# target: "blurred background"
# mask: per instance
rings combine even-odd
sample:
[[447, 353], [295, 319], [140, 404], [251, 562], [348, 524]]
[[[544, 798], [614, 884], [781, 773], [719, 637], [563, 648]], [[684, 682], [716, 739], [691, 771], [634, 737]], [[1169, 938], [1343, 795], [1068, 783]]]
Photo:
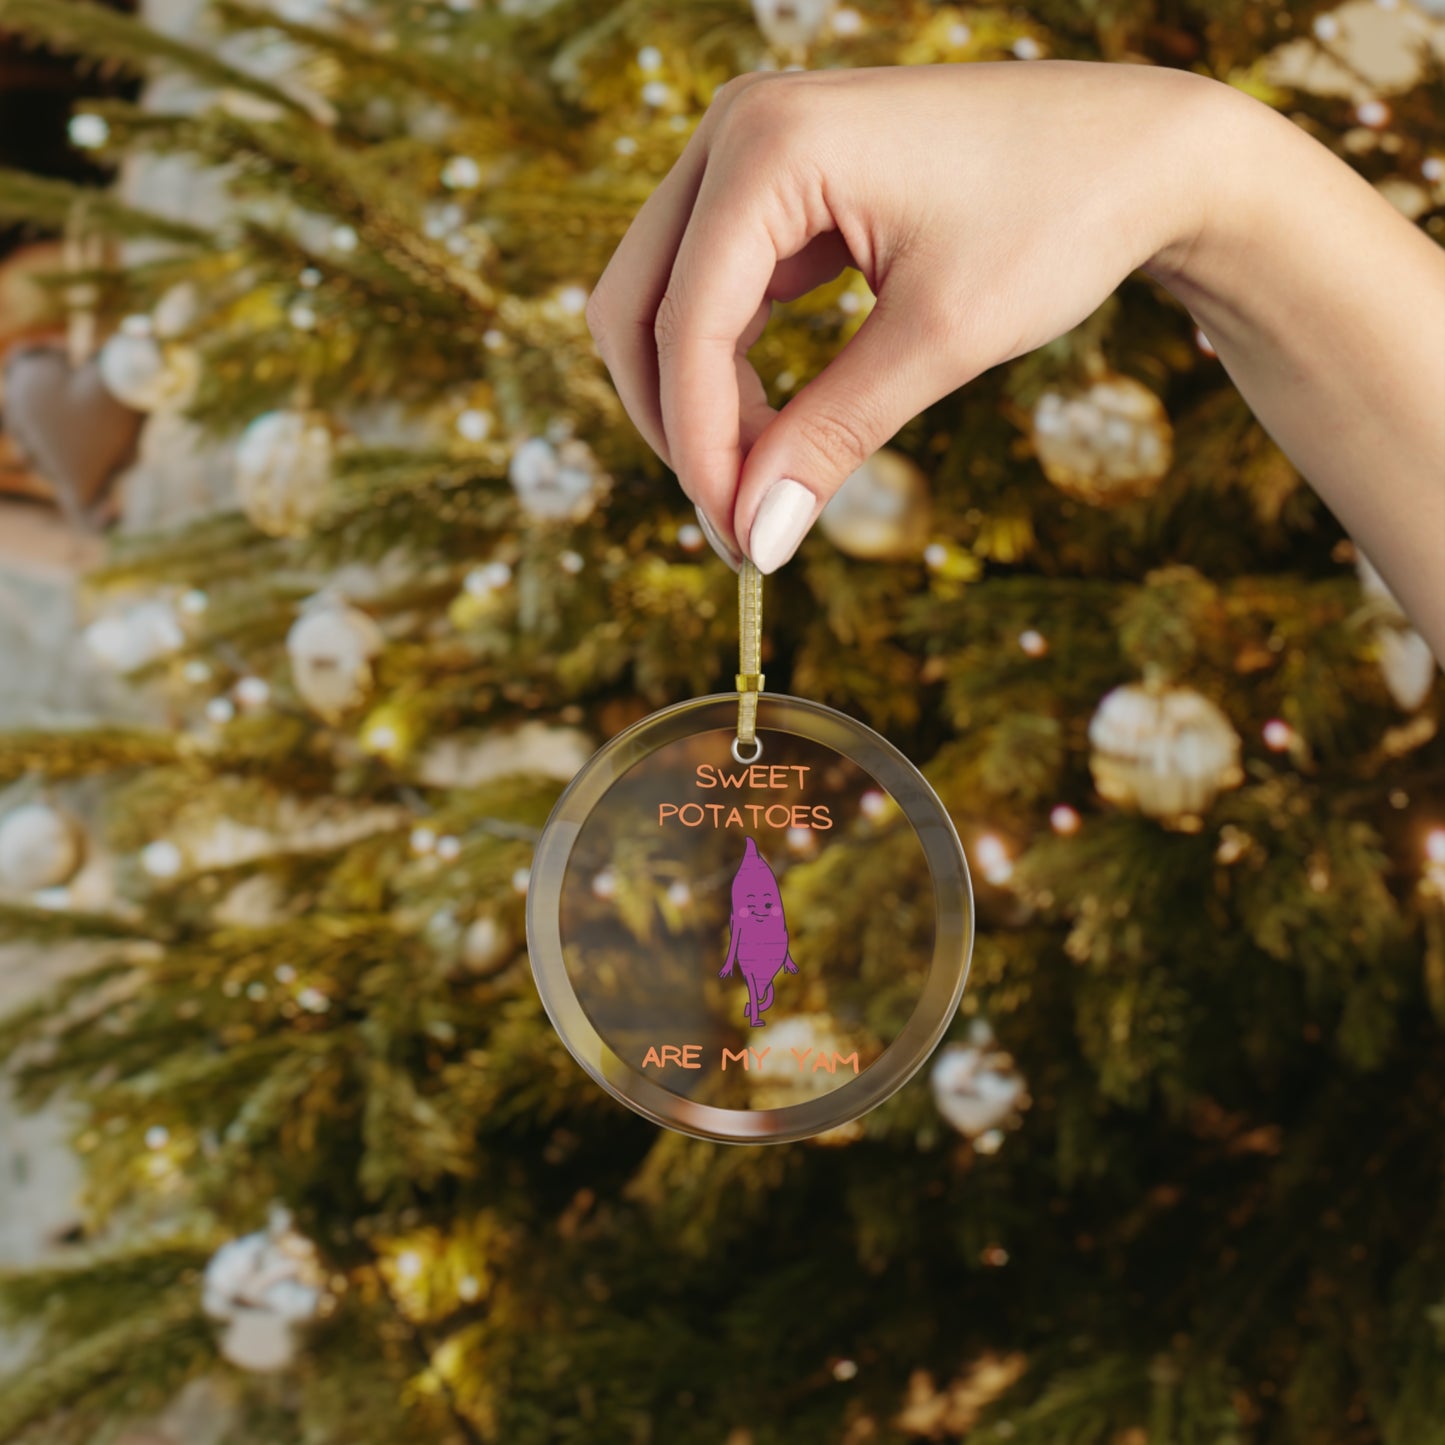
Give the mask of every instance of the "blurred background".
[[[1334, 150], [1430, 236], [1445, 240], [1445, 6], [1438, 0], [1098, 0], [981, 7], [911, 0], [137, 0], [0, 0], [0, 1014], [0, 1439], [20, 1445], [691, 1445], [989, 1440], [1024, 1445], [1423, 1445], [1445, 1440], [1445, 754], [1437, 664], [1369, 565], [1250, 414], [1186, 311], [1138, 274], [1077, 329], [931, 406], [850, 478], [792, 564], [767, 584], [767, 686], [829, 703], [883, 732], [927, 772], [973, 863], [979, 932], [964, 1002], [930, 1066], [855, 1124], [795, 1145], [727, 1147], [655, 1129], [595, 1086], [555, 1036], [532, 984], [523, 929], [532, 845], [563, 785], [598, 745], [654, 708], [734, 686], [736, 583], [620, 407], [582, 316], [591, 285], [724, 80], [747, 69], [1085, 59], [1190, 68], [1246, 90]], [[874, 300], [852, 270], [779, 311], [752, 354], [778, 406], [825, 366]], [[692, 905], [677, 891], [627, 902], [639, 939]], [[827, 1006], [791, 1026], [827, 1038]]]

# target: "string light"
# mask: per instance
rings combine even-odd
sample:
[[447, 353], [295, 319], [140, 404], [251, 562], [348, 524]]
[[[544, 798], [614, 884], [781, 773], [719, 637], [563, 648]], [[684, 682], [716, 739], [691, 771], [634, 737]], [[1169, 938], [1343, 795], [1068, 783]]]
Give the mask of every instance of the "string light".
[[1058, 804], [1050, 811], [1050, 823], [1053, 831], [1061, 836], [1071, 836], [1078, 832], [1081, 825], [1081, 817], [1074, 808], [1066, 804]]
[[1039, 630], [1029, 628], [1019, 634], [1018, 643], [1021, 650], [1028, 656], [1035, 659], [1041, 658], [1049, 652], [1049, 645], [1047, 640]]
[[140, 856], [141, 865], [145, 872], [156, 879], [165, 879], [174, 877], [180, 872], [183, 865], [183, 859], [179, 849], [172, 842], [159, 840], [146, 846]]
[[235, 686], [234, 693], [237, 702], [244, 708], [252, 710], [265, 706], [270, 697], [270, 686], [262, 677], [249, 675], [239, 679]]
[[88, 112], [72, 117], [68, 125], [68, 133], [71, 143], [79, 149], [94, 150], [104, 147], [109, 140], [110, 132], [108, 124], [103, 117]]
[[1003, 843], [995, 834], [983, 834], [976, 841], [975, 852], [986, 881], [997, 886], [1007, 883], [1013, 874], [1013, 864]]
[[386, 753], [396, 748], [401, 739], [395, 727], [386, 723], [379, 723], [368, 726], [362, 737], [363, 746], [369, 751], [375, 753]]
[[1294, 739], [1294, 730], [1282, 719], [1275, 718], [1266, 722], [1262, 730], [1262, 736], [1266, 746], [1273, 751], [1282, 752], [1289, 749]]
[[410, 845], [412, 853], [422, 856], [430, 853], [436, 848], [437, 836], [433, 829], [424, 826], [420, 826], [413, 829], [410, 836]]
[[860, 813], [871, 821], [877, 821], [886, 813], [888, 806], [888, 800], [882, 792], [876, 789], [869, 789], [862, 794], [859, 800]]
[[467, 575], [464, 581], [464, 589], [473, 596], [484, 596], [506, 587], [512, 576], [512, 569], [506, 562], [494, 561], [472, 569]]
[[482, 177], [481, 169], [476, 160], [468, 156], [453, 156], [444, 165], [441, 172], [441, 183], [450, 190], [471, 190], [480, 185]]

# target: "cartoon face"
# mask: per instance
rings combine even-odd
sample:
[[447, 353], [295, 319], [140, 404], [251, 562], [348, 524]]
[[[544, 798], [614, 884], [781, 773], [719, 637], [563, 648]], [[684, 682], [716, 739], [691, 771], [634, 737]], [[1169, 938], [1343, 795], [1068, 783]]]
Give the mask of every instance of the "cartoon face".
[[750, 918], [759, 921], [781, 918], [782, 912], [777, 881], [768, 863], [758, 852], [753, 839], [747, 839], [744, 856], [732, 883], [732, 909], [735, 918]]
[[746, 907], [753, 917], [760, 920], [770, 916], [776, 901], [773, 890], [769, 888], [760, 896], [754, 893], [748, 893], [746, 900]]

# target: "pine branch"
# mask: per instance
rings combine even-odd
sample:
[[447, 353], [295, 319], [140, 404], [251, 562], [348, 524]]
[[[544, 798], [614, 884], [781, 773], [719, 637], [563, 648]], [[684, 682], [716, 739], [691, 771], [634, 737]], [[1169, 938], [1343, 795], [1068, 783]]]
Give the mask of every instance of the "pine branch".
[[[99, 1328], [89, 1327], [69, 1342], [54, 1342], [17, 1375], [0, 1384], [0, 1437], [10, 1438], [36, 1421], [71, 1410], [97, 1411], [103, 1417], [136, 1417], [160, 1407], [186, 1379], [214, 1356], [195, 1278], [174, 1274], [156, 1279], [149, 1289], [134, 1289], [106, 1298], [106, 1314], [123, 1299], [126, 1308]], [[28, 1317], [37, 1311], [32, 1288], [41, 1281], [50, 1284], [47, 1305], [66, 1283], [62, 1276], [32, 1275], [21, 1294], [32, 1301], [23, 1314]], [[0, 1299], [14, 1294], [15, 1284], [0, 1278]]]
[[397, 82], [440, 101], [464, 115], [484, 117], [495, 126], [495, 149], [514, 148], [529, 137], [533, 143], [566, 146], [566, 121], [553, 98], [511, 42], [517, 28], [488, 17], [480, 33], [491, 38], [487, 63], [480, 76], [478, 64], [455, 56], [451, 51], [425, 53], [402, 45], [383, 49], [335, 30], [319, 28], [290, 19], [274, 10], [236, 0], [215, 0], [214, 9], [219, 21], [230, 29], [244, 31], [265, 28], [282, 33], [311, 50], [335, 57], [358, 92], [381, 82]]
[[136, 728], [98, 727], [89, 729], [34, 731], [0, 734], [0, 784], [30, 775], [42, 775], [54, 782], [176, 762], [182, 751], [181, 740], [166, 734]]
[[58, 231], [63, 230], [79, 208], [83, 208], [88, 222], [96, 229], [124, 239], [154, 239], [184, 246], [205, 247], [213, 244], [211, 235], [204, 229], [123, 204], [112, 195], [93, 188], [0, 167], [0, 221], [30, 224]]
[[280, 107], [297, 118], [307, 115], [304, 107], [286, 91], [217, 58], [212, 52], [187, 44], [131, 16], [85, 0], [0, 0], [0, 25], [61, 52], [85, 56], [114, 70], [144, 73], [154, 65], [186, 72], [207, 86], [245, 90]]

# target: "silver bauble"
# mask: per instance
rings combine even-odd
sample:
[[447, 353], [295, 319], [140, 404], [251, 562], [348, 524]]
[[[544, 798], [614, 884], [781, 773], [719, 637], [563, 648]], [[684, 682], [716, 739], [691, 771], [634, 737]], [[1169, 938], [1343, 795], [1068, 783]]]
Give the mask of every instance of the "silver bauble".
[[538, 520], [578, 520], [587, 515], [595, 502], [600, 482], [598, 467], [590, 449], [579, 439], [569, 438], [556, 445], [545, 437], [532, 437], [518, 446], [509, 463], [509, 479], [524, 510]]
[[889, 448], [881, 448], [846, 478], [820, 514], [818, 525], [828, 539], [844, 553], [857, 559], [900, 561], [919, 557], [928, 543], [931, 524], [931, 496], [926, 476], [910, 458]]
[[267, 413], [254, 420], [244, 431], [236, 450], [236, 491], [248, 517], [258, 529], [272, 536], [303, 536], [314, 519], [324, 510], [330, 495], [335, 436], [329, 417], [318, 411], [287, 410]]
[[373, 685], [372, 661], [382, 650], [385, 641], [379, 627], [370, 616], [334, 598], [314, 599], [288, 632], [287, 645], [293, 681], [304, 702], [325, 721], [335, 722], [365, 701]]
[[1110, 375], [1095, 381], [1084, 391], [1068, 395], [1050, 390], [1040, 398], [1033, 412], [1033, 439], [1039, 462], [1050, 482], [1070, 496], [1094, 505], [1110, 505], [1150, 495], [1172, 464], [1173, 434], [1168, 416], [1159, 397], [1139, 382], [1124, 375]]
[[35, 892], [64, 885], [78, 872], [84, 859], [84, 833], [73, 818], [46, 803], [34, 802], [16, 808], [0, 818], [0, 884], [20, 892]]
[[1169, 822], [1201, 814], [1221, 791], [1244, 781], [1240, 761], [1241, 739], [1222, 710], [1201, 694], [1189, 688], [1131, 684], [1116, 688], [1104, 697], [1090, 722], [1091, 768], [1099, 794], [1108, 801]]
[[1426, 640], [1411, 627], [1398, 601], [1368, 557], [1356, 547], [1356, 566], [1362, 592], [1367, 599], [1377, 604], [1381, 615], [1373, 633], [1380, 668], [1388, 689], [1397, 705], [1405, 711], [1414, 711], [1424, 703], [1434, 685], [1438, 664]]
[[960, 1133], [973, 1140], [1008, 1123], [1028, 1102], [1026, 1079], [1013, 1067], [1009, 1056], [982, 1042], [969, 1044], [951, 1043], [940, 1051], [931, 1069], [930, 1082], [935, 1104], [941, 1116]]
[[805, 49], [818, 39], [835, 8], [835, 0], [753, 0], [753, 11], [758, 27], [771, 46], [790, 51]]
[[466, 930], [462, 945], [462, 959], [469, 972], [484, 976], [494, 973], [512, 957], [514, 941], [508, 929], [491, 915], [483, 914], [475, 919]]
[[133, 334], [122, 331], [110, 337], [101, 348], [97, 362], [101, 377], [110, 393], [123, 404], [144, 412], [184, 407], [194, 392], [200, 373], [199, 359], [191, 348], [173, 343], [163, 343], [151, 334]]

